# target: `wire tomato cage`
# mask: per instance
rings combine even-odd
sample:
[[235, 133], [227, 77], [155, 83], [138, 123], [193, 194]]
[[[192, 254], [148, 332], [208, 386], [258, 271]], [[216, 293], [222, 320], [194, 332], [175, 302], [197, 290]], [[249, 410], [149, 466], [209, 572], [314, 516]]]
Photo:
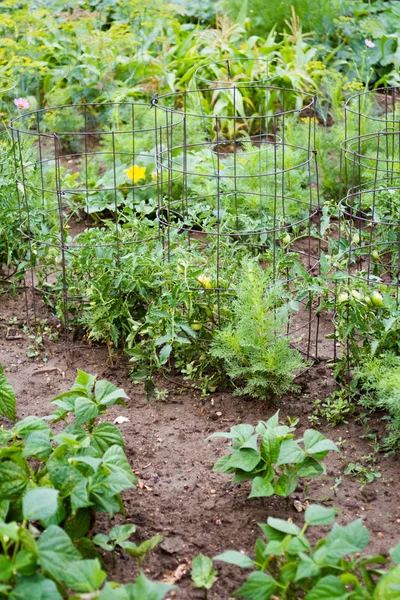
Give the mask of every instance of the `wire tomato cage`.
[[318, 272], [320, 245], [319, 224], [320, 214], [317, 163], [315, 145], [316, 121], [315, 97], [296, 90], [253, 83], [235, 85], [221, 85], [204, 93], [204, 89], [190, 90], [163, 95], [158, 98], [156, 109], [157, 126], [165, 130], [166, 144], [157, 148], [157, 164], [159, 180], [159, 203], [157, 214], [160, 227], [160, 237], [166, 249], [166, 257], [172, 257], [177, 236], [195, 251], [202, 250], [205, 285], [199, 280], [200, 293], [213, 296], [216, 326], [224, 323], [224, 303], [228, 301], [233, 285], [241, 278], [237, 268], [232, 270], [233, 255], [239, 264], [243, 249], [257, 258], [262, 268], [269, 271], [272, 285], [280, 282], [299, 311], [289, 321], [287, 333], [307, 358], [316, 357], [318, 352], [318, 300], [306, 292], [302, 295], [298, 283]]
[[[374, 320], [379, 312], [384, 310], [383, 295], [385, 299], [385, 306], [391, 306], [394, 311], [398, 311], [400, 270], [400, 214], [398, 201], [400, 184], [400, 88], [391, 87], [383, 89], [366, 91], [349, 98], [345, 105], [345, 138], [341, 144], [341, 179], [342, 199], [339, 204], [338, 275], [338, 282], [335, 289], [335, 331], [355, 326], [349, 320], [354, 318], [357, 325], [353, 332], [358, 344], [371, 343], [373, 334], [372, 328], [377, 326]], [[349, 340], [347, 341], [348, 369], [350, 364]], [[337, 345], [335, 341], [335, 358], [337, 353]]]
[[[155, 139], [155, 114], [148, 104], [128, 102], [100, 103], [70, 105], [48, 108], [26, 113], [12, 120], [10, 126], [14, 144], [17, 169], [16, 173], [21, 220], [21, 232], [28, 241], [30, 273], [26, 285], [39, 294], [53, 307], [67, 329], [79, 312], [90, 306], [96, 283], [96, 277], [102, 277], [106, 268], [110, 275], [108, 292], [112, 297], [121, 293], [120, 263], [133, 247], [140, 247], [157, 239], [158, 227], [155, 218], [158, 201], [156, 164], [154, 155]], [[163, 143], [164, 127], [158, 127], [159, 143]], [[29, 312], [36, 317], [36, 301], [33, 293], [33, 305]]]

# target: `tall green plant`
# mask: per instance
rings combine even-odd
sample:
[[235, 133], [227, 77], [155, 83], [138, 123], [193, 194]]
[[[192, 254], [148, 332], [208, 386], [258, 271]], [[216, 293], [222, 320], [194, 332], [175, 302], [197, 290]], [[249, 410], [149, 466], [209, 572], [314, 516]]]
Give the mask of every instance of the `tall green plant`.
[[212, 343], [211, 354], [222, 361], [227, 373], [236, 386], [235, 394], [246, 394], [262, 399], [281, 396], [293, 388], [295, 375], [305, 364], [299, 352], [291, 348], [288, 337], [284, 336], [291, 304], [282, 300], [283, 292], [282, 286], [272, 285], [272, 281], [266, 276], [261, 268], [252, 261], [245, 261], [242, 266], [243, 277], [236, 289], [236, 297], [233, 303], [233, 318], [230, 324], [216, 333]]

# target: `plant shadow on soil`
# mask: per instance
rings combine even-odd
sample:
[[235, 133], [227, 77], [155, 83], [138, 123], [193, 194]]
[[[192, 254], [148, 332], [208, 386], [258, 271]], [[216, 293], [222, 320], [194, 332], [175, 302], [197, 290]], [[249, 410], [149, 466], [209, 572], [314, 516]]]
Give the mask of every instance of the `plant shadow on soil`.
[[[375, 467], [382, 474], [381, 478], [366, 486], [343, 474], [347, 462], [355, 462], [371, 452], [370, 441], [359, 437], [366, 433], [362, 425], [354, 416], [347, 425], [321, 428], [322, 432], [336, 442], [343, 438], [342, 456], [330, 456], [326, 459], [327, 473], [286, 499], [280, 497], [248, 499], [249, 483], [230, 486], [230, 476], [212, 472], [213, 463], [224, 451], [225, 441], [221, 439], [206, 441], [207, 436], [216, 431], [226, 431], [236, 423], [255, 423], [269, 418], [279, 407], [282, 420], [288, 415], [300, 417], [297, 434], [310, 426], [307, 417], [313, 413], [313, 399], [327, 397], [336, 387], [329, 370], [322, 361], [297, 379], [301, 392], [287, 396], [276, 406], [235, 396], [227, 392], [217, 392], [204, 399], [197, 390], [185, 389], [162, 378], [158, 382], [158, 388], [168, 390], [167, 400], [147, 403], [143, 386], [133, 384], [129, 377], [129, 363], [123, 358], [112, 368], [107, 365], [107, 350], [87, 347], [66, 348], [65, 341], [45, 342], [42, 353], [35, 359], [26, 358], [31, 341], [15, 323], [10, 336], [10, 318], [22, 323], [25, 318], [25, 301], [22, 293], [13, 299], [3, 295], [0, 319], [0, 359], [8, 379], [17, 393], [17, 414], [19, 420], [30, 414], [43, 416], [51, 413], [50, 400], [70, 387], [79, 368], [109, 380], [125, 390], [129, 396], [126, 407], [113, 406], [106, 416], [110, 421], [121, 415], [130, 420], [119, 425], [125, 440], [127, 456], [139, 480], [138, 488], [125, 492], [126, 522], [137, 525], [136, 544], [160, 532], [164, 537], [163, 543], [151, 553], [144, 563], [145, 575], [159, 581], [199, 553], [213, 556], [231, 548], [252, 554], [255, 540], [261, 532], [257, 526], [270, 516], [289, 519], [301, 524], [304, 517], [294, 508], [294, 500], [331, 504], [339, 509], [338, 523], [345, 524], [361, 516], [371, 535], [368, 553], [386, 552], [400, 540], [400, 489], [398, 485], [400, 465], [396, 456], [378, 455]], [[219, 579], [208, 594], [209, 600], [226, 599], [240, 586], [249, 572], [218, 562]], [[127, 583], [138, 574], [138, 567], [132, 558], [121, 550], [112, 564], [111, 554], [103, 553], [111, 580]], [[189, 569], [168, 598], [185, 599], [204, 598], [204, 591], [192, 589]], [[92, 533], [106, 532], [115, 524], [125, 522], [119, 514], [111, 525], [107, 515], [100, 515]], [[381, 436], [385, 430], [381, 414], [370, 419], [370, 426]], [[44, 306], [40, 306], [40, 317], [51, 319]], [[322, 533], [322, 528], [315, 528], [312, 540]], [[339, 476], [343, 480], [336, 489], [331, 489]]]

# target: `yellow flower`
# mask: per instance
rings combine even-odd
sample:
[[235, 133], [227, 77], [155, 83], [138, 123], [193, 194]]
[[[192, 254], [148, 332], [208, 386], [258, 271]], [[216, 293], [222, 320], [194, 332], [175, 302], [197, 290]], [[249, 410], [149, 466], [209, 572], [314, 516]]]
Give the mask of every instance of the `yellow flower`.
[[140, 167], [136, 165], [132, 165], [129, 169], [124, 170], [124, 172], [131, 181], [135, 184], [139, 181], [143, 179], [145, 179], [146, 168], [144, 167]]
[[158, 175], [157, 177], [157, 173], [155, 170], [151, 175], [152, 179], [155, 181], [157, 181]]
[[245, 44], [241, 44], [240, 47], [240, 51], [244, 52], [245, 50]]

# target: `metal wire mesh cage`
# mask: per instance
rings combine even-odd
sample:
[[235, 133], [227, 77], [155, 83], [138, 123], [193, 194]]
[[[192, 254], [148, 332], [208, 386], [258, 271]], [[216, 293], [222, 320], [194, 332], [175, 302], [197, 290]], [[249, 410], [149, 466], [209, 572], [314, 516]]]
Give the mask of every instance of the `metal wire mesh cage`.
[[[202, 291], [214, 295], [218, 308], [218, 321], [223, 320], [222, 297], [229, 292], [237, 274], [231, 268], [233, 247], [238, 258], [243, 250], [259, 257], [260, 264], [271, 272], [271, 283], [282, 282], [288, 291], [295, 290], [295, 280], [318, 270], [319, 253], [319, 205], [315, 142], [315, 97], [294, 90], [255, 84], [235, 86], [220, 86], [204, 95], [204, 91], [194, 90], [165, 95], [159, 98], [156, 108], [158, 125], [162, 124], [166, 132], [166, 145], [157, 152], [160, 191], [158, 213], [162, 237], [169, 257], [174, 250], [177, 236], [186, 241], [188, 247], [202, 247], [207, 260], [207, 287]], [[290, 323], [288, 333], [301, 338], [300, 344], [308, 356], [317, 349], [316, 337], [311, 342], [313, 317], [316, 306], [308, 297], [301, 307], [301, 316]], [[250, 95], [258, 100], [249, 104], [245, 100]]]
[[[90, 300], [90, 294], [81, 293], [86, 281], [88, 291], [95, 278], [97, 262], [107, 261], [118, 269], [121, 254], [134, 245], [141, 244], [157, 235], [157, 226], [154, 219], [157, 206], [157, 181], [154, 151], [155, 145], [155, 116], [149, 105], [125, 102], [119, 103], [70, 105], [40, 110], [22, 115], [11, 122], [10, 127], [17, 151], [17, 183], [20, 197], [22, 232], [29, 240], [31, 273], [30, 284], [34, 290], [43, 294], [67, 323], [82, 306]], [[159, 127], [158, 133], [161, 137], [158, 143], [163, 143], [163, 128]], [[149, 229], [152, 214], [155, 227]], [[114, 287], [119, 288], [116, 274]], [[145, 218], [147, 227], [141, 226]]]
[[393, 176], [388, 179], [381, 179], [351, 188], [340, 204], [340, 226], [339, 235], [342, 252], [346, 259], [347, 271], [350, 276], [366, 283], [370, 286], [378, 286], [382, 284], [395, 288], [395, 294], [398, 301], [398, 291], [400, 271], [400, 205], [398, 200], [400, 187], [400, 177]]

